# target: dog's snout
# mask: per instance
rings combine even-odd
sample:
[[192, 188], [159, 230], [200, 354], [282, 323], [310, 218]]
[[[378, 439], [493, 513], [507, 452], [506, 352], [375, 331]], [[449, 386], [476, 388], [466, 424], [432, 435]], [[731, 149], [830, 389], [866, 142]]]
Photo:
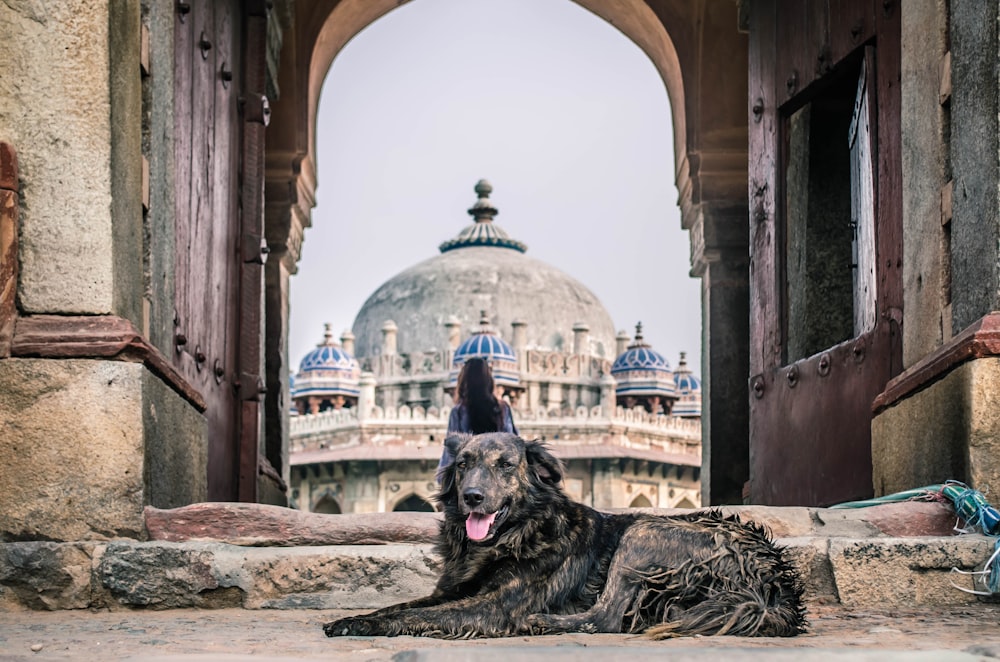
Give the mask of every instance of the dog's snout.
[[466, 505], [470, 507], [475, 507], [481, 504], [484, 499], [484, 494], [479, 488], [468, 488], [463, 493], [463, 499]]

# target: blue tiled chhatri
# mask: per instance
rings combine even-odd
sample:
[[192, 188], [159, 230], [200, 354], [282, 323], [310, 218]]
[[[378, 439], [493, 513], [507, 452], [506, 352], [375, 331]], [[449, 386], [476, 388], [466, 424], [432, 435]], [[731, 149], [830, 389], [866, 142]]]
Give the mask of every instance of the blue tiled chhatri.
[[308, 395], [336, 395], [357, 396], [359, 392], [360, 367], [358, 361], [338, 344], [333, 339], [329, 323], [325, 327], [324, 340], [305, 356], [300, 363], [299, 370], [293, 381], [293, 398]]
[[457, 377], [462, 365], [471, 358], [484, 358], [490, 365], [494, 380], [499, 385], [516, 387], [520, 385], [520, 377], [517, 365], [517, 357], [512, 347], [491, 329], [489, 319], [485, 311], [482, 311], [479, 330], [474, 333], [457, 348], [453, 356], [452, 369], [449, 375], [449, 389], [457, 384]]
[[643, 341], [641, 322], [636, 327], [635, 339], [615, 361], [612, 366], [610, 372], [617, 382], [616, 396], [664, 396], [672, 398], [676, 396], [676, 386], [673, 373], [668, 360]]
[[677, 394], [679, 398], [673, 408], [672, 413], [676, 416], [688, 418], [697, 418], [701, 416], [702, 403], [701, 398], [701, 382], [691, 371], [687, 365], [685, 352], [681, 352], [678, 366], [674, 374], [674, 378]]

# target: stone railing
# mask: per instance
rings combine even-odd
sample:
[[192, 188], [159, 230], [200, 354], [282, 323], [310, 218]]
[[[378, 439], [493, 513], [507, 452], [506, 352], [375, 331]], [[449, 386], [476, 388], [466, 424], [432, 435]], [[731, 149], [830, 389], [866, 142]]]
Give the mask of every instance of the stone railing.
[[[608, 417], [602, 407], [596, 406], [589, 408], [581, 406], [572, 411], [562, 410], [515, 411], [515, 420], [520, 428], [541, 428], [567, 426], [590, 428], [597, 426], [624, 427], [637, 432], [649, 433], [658, 436], [674, 436], [686, 439], [701, 439], [701, 419], [688, 419], [650, 414], [641, 409], [628, 409], [617, 407], [612, 417]], [[291, 417], [290, 428], [292, 437], [327, 432], [334, 432], [368, 424], [412, 422], [446, 427], [451, 411], [450, 407], [435, 408], [411, 407], [403, 405], [389, 408], [374, 407], [369, 416], [359, 421], [356, 409], [331, 410], [321, 413]]]

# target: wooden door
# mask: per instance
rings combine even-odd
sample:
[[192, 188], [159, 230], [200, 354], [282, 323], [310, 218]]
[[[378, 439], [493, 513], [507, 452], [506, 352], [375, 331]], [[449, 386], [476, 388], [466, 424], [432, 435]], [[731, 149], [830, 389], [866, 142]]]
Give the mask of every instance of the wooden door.
[[[244, 112], [247, 92], [246, 48], [247, 8], [238, 0], [206, 0], [178, 4], [175, 22], [175, 320], [174, 365], [201, 393], [207, 403], [208, 447], [208, 495], [210, 500], [254, 500], [256, 493], [256, 452], [258, 429], [255, 406], [248, 414], [244, 402], [258, 399], [257, 370], [247, 370], [246, 360], [255, 361], [254, 348], [260, 343], [259, 316], [245, 315], [245, 309], [260, 310], [260, 291], [246, 285], [246, 264], [252, 272], [260, 257], [259, 243], [250, 256], [244, 241], [244, 193], [247, 137]], [[251, 213], [260, 213], [260, 205], [250, 203]]]
[[[864, 34], [864, 20], [848, 23], [825, 3], [761, 0], [751, 38], [751, 89], [763, 92], [751, 115], [750, 165], [752, 280], [751, 287], [750, 502], [774, 505], [824, 505], [871, 496], [871, 404], [901, 367], [901, 199], [899, 181], [899, 11], [865, 0], [838, 2], [837, 9], [870, 18], [871, 34]], [[831, 58], [829, 26], [842, 23], [858, 26], [861, 38], [838, 59]], [[818, 51], [828, 61], [805, 77], [798, 67]]]

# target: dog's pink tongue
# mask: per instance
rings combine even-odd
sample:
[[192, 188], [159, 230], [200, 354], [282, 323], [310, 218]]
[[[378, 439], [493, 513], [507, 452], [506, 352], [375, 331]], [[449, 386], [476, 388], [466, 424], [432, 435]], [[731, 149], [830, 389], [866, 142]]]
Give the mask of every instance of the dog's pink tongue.
[[469, 514], [466, 523], [467, 533], [470, 539], [478, 541], [487, 537], [490, 527], [495, 519], [497, 513], [488, 514], [476, 513], [474, 512]]

